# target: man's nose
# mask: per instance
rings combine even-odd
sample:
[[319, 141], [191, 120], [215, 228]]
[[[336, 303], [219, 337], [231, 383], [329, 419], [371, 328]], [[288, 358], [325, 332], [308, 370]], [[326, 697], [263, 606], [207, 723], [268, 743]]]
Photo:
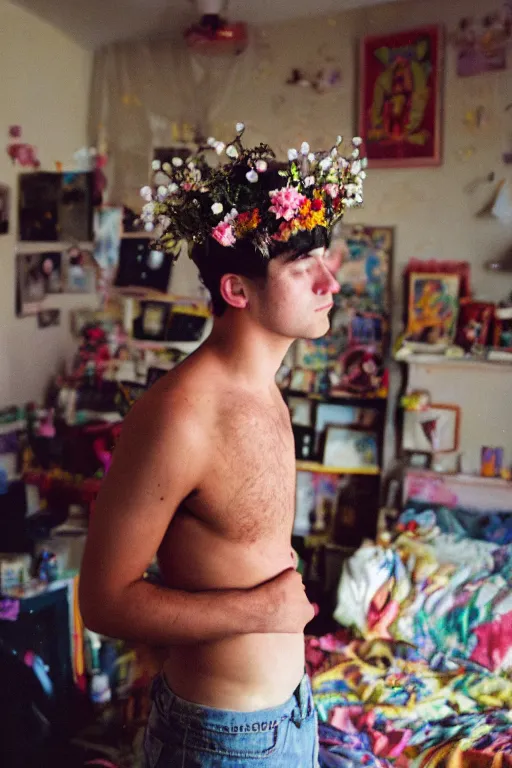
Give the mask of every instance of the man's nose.
[[318, 267], [319, 270], [317, 278], [316, 291], [323, 294], [327, 294], [329, 293], [334, 294], [340, 292], [340, 286], [330, 270], [324, 262], [319, 262]]

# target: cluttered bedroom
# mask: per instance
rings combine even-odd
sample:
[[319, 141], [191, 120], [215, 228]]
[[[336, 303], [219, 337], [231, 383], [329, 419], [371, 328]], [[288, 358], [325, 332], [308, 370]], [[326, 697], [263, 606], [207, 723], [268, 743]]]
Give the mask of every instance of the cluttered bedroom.
[[[165, 768], [165, 747], [148, 756], [146, 731], [167, 649], [133, 632], [123, 641], [85, 621], [79, 584], [90, 523], [106, 506], [96, 502], [113, 464], [126, 417], [194, 355], [218, 327], [218, 302], [190, 257], [205, 230], [227, 252], [270, 220], [282, 254], [297, 233], [328, 232], [323, 267], [332, 291], [324, 333], [289, 343], [274, 380], [290, 431], [291, 463], [278, 454], [275, 460], [294, 476], [292, 553], [314, 615], [304, 629], [304, 659], [318, 725], [318, 765], [322, 768], [507, 768], [512, 762], [512, 4], [498, 0], [329, 0], [252, 3], [248, 0], [91, 0], [86, 4], [0, 0], [1, 123], [0, 180], [0, 680], [0, 767], [5, 768]], [[162, 574], [156, 550], [139, 580], [160, 586]], [[208, 742], [204, 761], [180, 765], [227, 766]], [[262, 189], [270, 172], [282, 180], [279, 189]], [[236, 765], [273, 765], [246, 754]], [[209, 474], [225, 472], [221, 449]], [[207, 399], [216, 388], [214, 378], [200, 383]], [[181, 558], [195, 563], [190, 535]], [[253, 238], [263, 253], [271, 241]], [[254, 493], [254, 517], [263, 514]], [[254, 475], [269, 457], [258, 456]], [[236, 491], [228, 509], [236, 516]]]

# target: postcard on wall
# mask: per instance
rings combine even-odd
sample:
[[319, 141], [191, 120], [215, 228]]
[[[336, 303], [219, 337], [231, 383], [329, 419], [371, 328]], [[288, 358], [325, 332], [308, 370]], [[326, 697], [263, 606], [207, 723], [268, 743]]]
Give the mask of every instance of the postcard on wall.
[[52, 253], [17, 254], [16, 258], [17, 302], [17, 315], [22, 316], [37, 313], [43, 300], [47, 294], [62, 293], [63, 283], [60, 252], [50, 252]]

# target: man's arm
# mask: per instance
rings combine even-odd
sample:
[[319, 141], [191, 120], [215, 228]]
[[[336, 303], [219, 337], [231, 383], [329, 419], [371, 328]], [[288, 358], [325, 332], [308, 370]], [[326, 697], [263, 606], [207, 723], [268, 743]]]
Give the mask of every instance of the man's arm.
[[309, 606], [294, 572], [286, 572], [268, 585], [249, 590], [232, 590], [192, 593], [164, 588], [145, 581], [142, 577], [159, 547], [180, 502], [198, 487], [205, 471], [207, 458], [205, 433], [195, 408], [182, 398], [170, 403], [153, 391], [134, 407], [125, 421], [110, 470], [104, 482], [91, 518], [80, 578], [80, 607], [86, 625], [102, 634], [157, 645], [165, 645], [214, 641], [238, 634], [265, 632], [300, 632], [310, 618]]

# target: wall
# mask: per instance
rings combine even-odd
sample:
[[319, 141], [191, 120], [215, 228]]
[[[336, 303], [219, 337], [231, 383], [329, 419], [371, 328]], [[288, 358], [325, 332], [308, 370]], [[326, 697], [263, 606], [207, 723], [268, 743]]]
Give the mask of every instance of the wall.
[[61, 326], [38, 330], [36, 317], [18, 319], [15, 315], [15, 263], [14, 252], [17, 224], [15, 215], [16, 205], [17, 169], [13, 167], [3, 148], [8, 142], [7, 134], [9, 124], [22, 125], [24, 139], [37, 146], [43, 170], [55, 170], [55, 161], [61, 161], [65, 168], [73, 168], [73, 153], [86, 144], [86, 128], [92, 55], [44, 22], [5, 1], [0, 0], [0, 131], [3, 146], [0, 150], [0, 183], [7, 184], [12, 190], [12, 211], [9, 234], [0, 237], [0, 406], [40, 399], [49, 380], [63, 360], [71, 355], [77, 344], [69, 332], [69, 308], [91, 305], [94, 297], [58, 296], [51, 305], [61, 308]]
[[[471, 263], [473, 289], [476, 296], [500, 301], [512, 291], [512, 275], [495, 275], [483, 269], [483, 263], [512, 245], [512, 222], [506, 225], [493, 218], [477, 218], [476, 214], [488, 200], [495, 185], [480, 184], [471, 195], [465, 188], [475, 180], [495, 171], [497, 181], [502, 178], [512, 182], [512, 166], [504, 165], [501, 158], [507, 134], [512, 135], [512, 114], [507, 118], [504, 110], [512, 101], [512, 70], [462, 79], [455, 74], [456, 52], [448, 41], [445, 52], [443, 165], [435, 169], [370, 169], [366, 183], [364, 208], [348, 213], [347, 222], [396, 226], [395, 258], [393, 280], [395, 332], [401, 324], [401, 271], [410, 257], [467, 260]], [[338, 133], [351, 137], [357, 133], [358, 40], [365, 35], [392, 32], [427, 24], [444, 24], [447, 33], [454, 32], [461, 16], [479, 17], [501, 4], [496, 0], [483, 6], [476, 0], [417, 0], [346, 12], [338, 16], [264, 28], [260, 43], [262, 58], [247, 87], [232, 92], [217, 130], [226, 136], [235, 120], [245, 120], [252, 138], [268, 142], [284, 156], [288, 147], [298, 147], [306, 137], [313, 147], [328, 147]], [[511, 376], [501, 370], [474, 367], [452, 369], [434, 368], [424, 375], [417, 374], [414, 382], [430, 388], [437, 402], [458, 402], [462, 408], [461, 447], [465, 471], [478, 471], [480, 444], [504, 445], [509, 464], [512, 460], [512, 412], [509, 406]], [[343, 85], [323, 95], [286, 83], [293, 66], [315, 73], [325, 62], [342, 67]], [[486, 109], [487, 123], [479, 131], [464, 124], [466, 112], [481, 105]], [[385, 448], [388, 461], [394, 453], [391, 407]], [[397, 367], [393, 368], [392, 391], [396, 394], [401, 381]], [[466, 148], [472, 146], [475, 152], [466, 158]], [[509, 51], [509, 64], [512, 69], [512, 55]]]

